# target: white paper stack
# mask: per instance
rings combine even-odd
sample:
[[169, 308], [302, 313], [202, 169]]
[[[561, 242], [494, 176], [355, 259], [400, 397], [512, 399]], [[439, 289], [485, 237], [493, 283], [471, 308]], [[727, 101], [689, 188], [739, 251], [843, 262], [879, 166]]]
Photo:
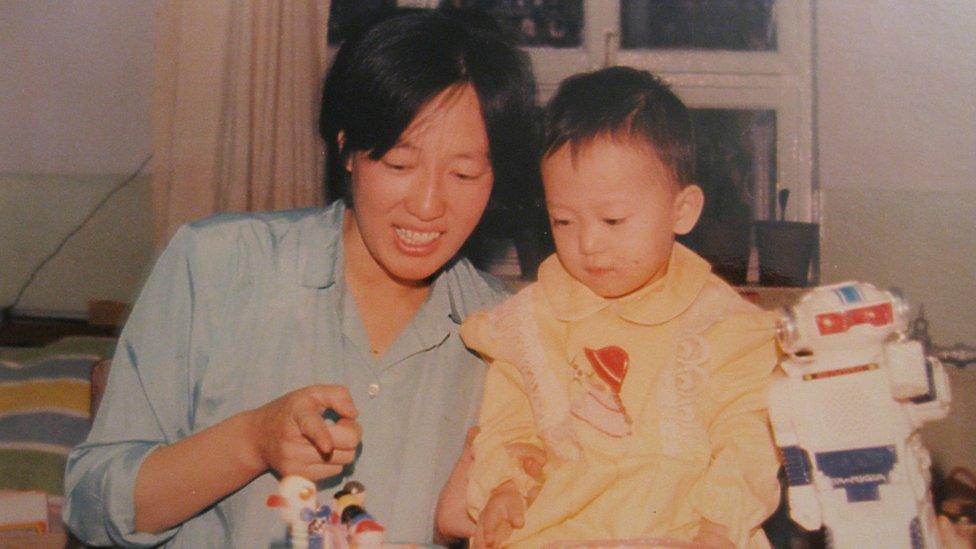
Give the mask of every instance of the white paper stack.
[[0, 491], [0, 532], [21, 532], [26, 531], [40, 533], [47, 533], [49, 528], [47, 495], [39, 491]]

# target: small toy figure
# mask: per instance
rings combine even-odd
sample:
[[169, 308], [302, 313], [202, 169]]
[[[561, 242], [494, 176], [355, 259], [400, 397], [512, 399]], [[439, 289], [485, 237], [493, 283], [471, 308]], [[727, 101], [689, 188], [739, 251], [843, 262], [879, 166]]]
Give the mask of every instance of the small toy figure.
[[315, 485], [309, 480], [299, 476], [290, 475], [283, 478], [279, 483], [279, 493], [268, 496], [266, 503], [268, 507], [280, 508], [282, 517], [289, 527], [292, 548], [306, 549], [308, 545], [308, 528], [313, 514], [318, 510], [317, 493]]
[[924, 355], [920, 342], [905, 339], [909, 308], [898, 295], [878, 289], [869, 284], [849, 282], [812, 289], [781, 317], [777, 337], [788, 356], [781, 365], [787, 376], [776, 380], [770, 390], [770, 413], [776, 442], [781, 451], [789, 483], [790, 517], [810, 531], [825, 526], [831, 547], [931, 548], [940, 546], [930, 492], [930, 458], [917, 433], [922, 423], [946, 417], [950, 398], [947, 378], [940, 362]]
[[340, 517], [340, 522], [345, 526], [349, 543], [354, 547], [379, 547], [383, 545], [385, 529], [363, 508], [366, 495], [364, 486], [356, 481], [349, 481], [343, 489], [335, 494], [334, 499], [336, 503], [336, 512]]
[[280, 481], [279, 493], [268, 497], [268, 507], [282, 507], [282, 516], [290, 528], [290, 543], [293, 548], [312, 549], [378, 548], [383, 546], [385, 530], [363, 507], [365, 500], [365, 487], [357, 481], [348, 481], [342, 489], [334, 493], [331, 505], [318, 505], [315, 485], [306, 479], [298, 476], [287, 476]]

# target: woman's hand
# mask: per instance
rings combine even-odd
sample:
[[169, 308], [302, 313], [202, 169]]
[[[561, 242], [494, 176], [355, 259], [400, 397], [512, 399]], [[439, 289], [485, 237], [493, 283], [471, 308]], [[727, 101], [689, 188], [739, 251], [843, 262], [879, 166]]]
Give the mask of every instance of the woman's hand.
[[[259, 460], [265, 469], [269, 468], [283, 476], [291, 474], [299, 475], [314, 481], [339, 474], [344, 466], [354, 461], [356, 449], [361, 440], [362, 430], [355, 420], [358, 412], [346, 387], [330, 385], [313, 385], [289, 393], [248, 413], [255, 460]], [[323, 413], [330, 409], [342, 417], [335, 423], [323, 419]]]
[[[315, 480], [338, 474], [344, 465], [353, 461], [356, 448], [361, 438], [361, 428], [355, 420], [357, 412], [348, 391], [342, 386], [314, 385], [287, 394], [259, 408], [235, 415], [217, 424], [169, 445], [160, 446], [149, 454], [139, 469], [134, 491], [135, 529], [141, 532], [159, 532], [183, 522], [249, 482], [270, 468], [281, 475], [296, 474]], [[341, 418], [336, 424], [328, 424], [321, 416], [326, 409], [333, 409]]]

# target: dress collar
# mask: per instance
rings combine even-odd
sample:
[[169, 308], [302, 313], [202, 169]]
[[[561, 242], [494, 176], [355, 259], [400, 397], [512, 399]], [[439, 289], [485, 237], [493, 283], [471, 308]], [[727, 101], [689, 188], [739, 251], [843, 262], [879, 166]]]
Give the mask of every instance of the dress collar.
[[617, 299], [603, 298], [570, 276], [562, 266], [556, 255], [551, 256], [542, 263], [539, 270], [539, 282], [548, 303], [557, 319], [564, 321], [580, 320], [606, 308], [627, 321], [645, 325], [656, 325], [672, 320], [688, 308], [703, 288], [711, 268], [707, 261], [679, 243], [675, 243], [664, 277], [630, 295]]

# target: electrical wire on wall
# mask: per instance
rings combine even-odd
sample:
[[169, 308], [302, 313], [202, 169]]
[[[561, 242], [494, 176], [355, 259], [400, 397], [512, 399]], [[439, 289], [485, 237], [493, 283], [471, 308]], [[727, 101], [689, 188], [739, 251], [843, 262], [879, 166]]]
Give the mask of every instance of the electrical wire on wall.
[[59, 241], [57, 245], [30, 273], [28, 277], [19, 289], [12, 303], [4, 307], [2, 313], [2, 322], [6, 323], [12, 318], [17, 307], [26, 292], [45, 266], [58, 255], [69, 241], [84, 228], [109, 201], [115, 195], [126, 188], [141, 174], [154, 156], [150, 153], [130, 175], [115, 185], [67, 235]]

